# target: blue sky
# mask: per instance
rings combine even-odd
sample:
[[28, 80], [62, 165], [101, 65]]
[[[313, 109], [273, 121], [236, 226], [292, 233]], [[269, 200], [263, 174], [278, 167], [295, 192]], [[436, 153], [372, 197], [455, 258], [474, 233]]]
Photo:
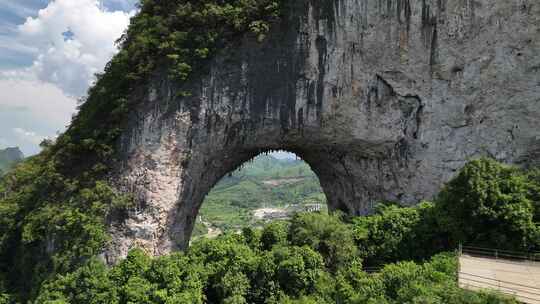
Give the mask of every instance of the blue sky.
[[[78, 99], [84, 96], [96, 73], [102, 71], [104, 66], [117, 51], [114, 41], [118, 39], [129, 24], [129, 19], [135, 12], [137, 0], [0, 0], [0, 148], [18, 146], [28, 156], [39, 152], [39, 143], [46, 138], [53, 138], [67, 126], [76, 110]], [[274, 156], [281, 158], [294, 158], [293, 154], [275, 152]]]
[[11, 146], [19, 146], [27, 156], [39, 152], [39, 142], [45, 138], [52, 138], [65, 129], [76, 110], [77, 99], [84, 95], [96, 72], [100, 72], [106, 63], [116, 52], [114, 42], [122, 34], [135, 10], [136, 0], [0, 0], [0, 148]]
[[[49, 0], [0, 0], [1, 4], [0, 7], [0, 69], [13, 68], [29, 66], [33, 63], [34, 56], [26, 50], [19, 50], [12, 44], [13, 38], [17, 36], [17, 27], [25, 22], [28, 17], [36, 17], [40, 9], [46, 8], [51, 1]], [[137, 0], [106, 0], [101, 3], [103, 8], [112, 11], [123, 11], [128, 12], [134, 9]]]
[[21, 50], [17, 51], [14, 45], [10, 45], [10, 40], [16, 33], [17, 25], [24, 23], [27, 17], [37, 15], [38, 10], [45, 7], [47, 4], [47, 0], [29, 0], [25, 1], [9, 0], [1, 0], [2, 4], [0, 7], [0, 69], [11, 68], [22, 66], [32, 65], [32, 56]]

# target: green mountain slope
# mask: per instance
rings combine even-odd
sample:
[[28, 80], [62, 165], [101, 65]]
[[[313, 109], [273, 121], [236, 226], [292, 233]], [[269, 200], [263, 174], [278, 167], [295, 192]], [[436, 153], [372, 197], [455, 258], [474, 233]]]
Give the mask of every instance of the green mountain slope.
[[200, 225], [201, 221], [208, 225], [219, 228], [221, 230], [238, 229], [244, 226], [250, 226], [259, 225], [261, 221], [253, 215], [255, 210], [263, 208], [282, 210], [286, 213], [301, 209], [308, 204], [318, 204], [326, 207], [326, 199], [321, 188], [317, 177], [308, 164], [301, 160], [283, 159], [278, 159], [270, 155], [261, 155], [230, 175], [223, 178], [212, 190], [207, 196], [203, 204], [200, 212], [199, 227], [197, 227], [196, 234], [203, 234], [206, 230]]
[[[41, 285], [47, 278], [76, 269], [84, 261], [100, 254], [108, 245], [111, 237], [108, 230], [110, 216], [128, 212], [134, 203], [131, 198], [116, 191], [108, 177], [117, 159], [119, 137], [129, 124], [129, 117], [146, 99], [141, 97], [156, 72], [167, 74], [170, 82], [180, 88], [207, 67], [214, 55], [225, 47], [231, 45], [245, 34], [253, 35], [262, 40], [273, 22], [278, 20], [281, 12], [281, 1], [267, 0], [239, 1], [168, 1], [146, 0], [140, 2], [138, 13], [131, 19], [130, 26], [118, 41], [119, 51], [96, 78], [95, 83], [81, 99], [79, 110], [65, 131], [54, 140], [45, 142], [41, 153], [22, 162], [13, 172], [12, 178], [0, 180], [0, 303], [2, 303], [2, 289], [6, 288], [18, 297], [20, 303], [32, 302]], [[188, 96], [193, 92], [181, 90], [177, 96]]]
[[23, 160], [24, 156], [23, 154], [18, 147], [14, 147], [12, 148], [8, 148], [1, 150], [0, 151], [0, 175], [1, 175], [11, 168], [13, 165], [22, 160]]

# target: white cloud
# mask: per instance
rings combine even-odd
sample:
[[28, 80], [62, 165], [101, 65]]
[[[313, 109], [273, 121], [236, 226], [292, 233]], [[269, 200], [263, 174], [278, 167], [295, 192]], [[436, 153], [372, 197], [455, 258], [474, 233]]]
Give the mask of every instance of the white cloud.
[[278, 159], [297, 159], [298, 157], [296, 154], [285, 151], [279, 151], [271, 153], [272, 156]]
[[136, 4], [140, 1], [136, 0], [103, 0], [102, 2], [104, 6], [115, 9], [121, 9], [125, 11], [133, 10], [136, 6]]
[[75, 98], [67, 96], [57, 87], [52, 84], [34, 80], [8, 79], [0, 80], [0, 105], [3, 108], [24, 108], [35, 117], [39, 117], [46, 121], [51, 121], [52, 125], [59, 127], [65, 126], [75, 112], [77, 101]]
[[[27, 45], [38, 54], [32, 66], [28, 71], [42, 81], [54, 83], [69, 95], [79, 96], [84, 94], [93, 80], [94, 74], [102, 71], [105, 65], [117, 50], [114, 43], [128, 26], [130, 16], [134, 13], [128, 13], [121, 11], [112, 12], [102, 8], [97, 0], [56, 0], [40, 11], [35, 18], [29, 17], [18, 29], [19, 34], [18, 38], [22, 45]], [[70, 39], [65, 39], [64, 33], [70, 31], [74, 36]]]
[[[1, 48], [33, 57], [33, 64], [28, 67], [0, 71], [0, 142], [0, 146], [20, 146], [27, 156], [39, 152], [38, 145], [44, 137], [54, 137], [58, 131], [63, 131], [76, 110], [77, 98], [85, 94], [87, 89], [94, 79], [94, 74], [102, 71], [105, 65], [117, 51], [115, 43], [127, 27], [134, 12], [113, 11], [100, 4], [97, 0], [53, 0], [34, 17], [29, 17], [8, 36], [0, 37], [0, 46], [3, 40], [6, 44]], [[109, 0], [117, 3], [115, 7], [127, 6], [131, 0]], [[64, 35], [67, 31], [71, 35]]]
[[15, 134], [20, 140], [29, 142], [35, 145], [39, 145], [47, 136], [39, 135], [32, 131], [29, 131], [22, 128], [13, 128], [13, 131]]
[[64, 131], [72, 116], [76, 112], [77, 101], [75, 98], [65, 95], [64, 92], [54, 85], [36, 80], [28, 80], [14, 79], [0, 80], [0, 137], [4, 139], [0, 144], [0, 148], [3, 146], [19, 146], [27, 156], [39, 152], [38, 144], [46, 137], [54, 137], [58, 131]]
[[12, 12], [14, 14], [19, 17], [24, 17], [32, 14], [35, 11], [28, 5], [27, 1], [12, 1], [6, 0], [8, 1], [2, 1], [3, 10], [6, 11]]
[[3, 49], [16, 52], [18, 53], [27, 54], [36, 54], [38, 50], [34, 47], [23, 43], [17, 39], [13, 37], [5, 36], [0, 36], [0, 45], [1, 45]]

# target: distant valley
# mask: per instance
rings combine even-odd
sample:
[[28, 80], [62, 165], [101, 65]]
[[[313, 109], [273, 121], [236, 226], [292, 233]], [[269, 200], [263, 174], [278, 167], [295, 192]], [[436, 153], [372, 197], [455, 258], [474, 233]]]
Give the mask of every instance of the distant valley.
[[308, 209], [326, 209], [326, 198], [320, 186], [317, 176], [304, 161], [297, 159], [278, 159], [270, 155], [260, 155], [250, 162], [246, 163], [243, 167], [222, 179], [207, 196], [201, 208], [193, 236], [200, 236], [208, 234], [212, 236], [228, 230], [238, 230], [246, 226], [261, 226], [270, 220], [285, 218], [295, 211], [304, 211]]

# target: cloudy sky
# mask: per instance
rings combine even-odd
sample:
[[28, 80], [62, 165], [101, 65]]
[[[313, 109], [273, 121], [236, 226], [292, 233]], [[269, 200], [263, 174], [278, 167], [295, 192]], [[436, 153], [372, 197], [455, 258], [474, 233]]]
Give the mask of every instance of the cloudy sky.
[[[18, 146], [27, 157], [39, 152], [39, 143], [45, 138], [53, 138], [65, 129], [76, 110], [78, 98], [85, 95], [95, 73], [100, 72], [117, 50], [114, 43], [128, 26], [130, 17], [135, 13], [137, 0], [0, 0], [0, 149], [8, 147]], [[279, 158], [295, 158], [294, 154], [282, 152], [272, 154]]]
[[136, 0], [0, 0], [0, 148], [11, 146], [19, 146], [27, 156], [39, 152], [38, 144], [46, 137], [54, 137], [59, 131], [63, 131], [76, 110], [77, 99], [85, 94], [88, 87], [92, 82], [94, 74], [101, 71], [107, 62], [117, 50], [114, 43], [121, 35], [129, 23], [129, 19], [134, 13]]

